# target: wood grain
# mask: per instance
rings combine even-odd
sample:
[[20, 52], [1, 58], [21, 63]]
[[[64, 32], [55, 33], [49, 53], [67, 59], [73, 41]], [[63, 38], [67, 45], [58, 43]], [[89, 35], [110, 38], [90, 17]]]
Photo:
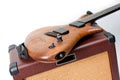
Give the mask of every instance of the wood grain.
[[[75, 28], [77, 27], [67, 25], [51, 26], [38, 29], [30, 33], [27, 37], [24, 43], [27, 49], [28, 49], [28, 53], [31, 58], [38, 61], [48, 63], [54, 62], [59, 61], [55, 59], [56, 55], [59, 54], [59, 53], [64, 51], [66, 54], [67, 55], [79, 40], [86, 36], [94, 34], [102, 31], [102, 29], [98, 27], [92, 26], [92, 24], [91, 23], [87, 23], [84, 27], [80, 28]], [[57, 42], [57, 39], [53, 37], [45, 35], [44, 33], [49, 32], [50, 32], [56, 29], [57, 28], [63, 28], [69, 30], [69, 34], [63, 35], [62, 34], [63, 41], [61, 42]], [[53, 43], [54, 43], [56, 47], [51, 49], [48, 47]], [[82, 15], [82, 18], [86, 16], [88, 15], [84, 15], [83, 17]]]

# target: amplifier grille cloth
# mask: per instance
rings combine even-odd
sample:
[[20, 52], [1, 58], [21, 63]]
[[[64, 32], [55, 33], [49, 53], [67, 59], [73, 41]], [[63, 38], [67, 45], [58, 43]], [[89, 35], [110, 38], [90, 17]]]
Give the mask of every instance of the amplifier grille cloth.
[[[109, 60], [107, 51], [105, 52], [103, 52], [99, 54], [86, 58], [70, 63], [59, 67], [53, 69], [45, 72], [34, 75], [26, 78], [26, 80], [112, 80], [112, 78], [111, 73]], [[49, 64], [48, 65], [49, 67]]]

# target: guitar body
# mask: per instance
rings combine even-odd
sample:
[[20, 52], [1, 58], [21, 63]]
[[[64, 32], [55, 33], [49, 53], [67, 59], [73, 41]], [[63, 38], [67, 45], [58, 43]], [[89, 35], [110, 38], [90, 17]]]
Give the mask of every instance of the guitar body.
[[[35, 60], [42, 62], [47, 62], [47, 63], [51, 62], [55, 62], [59, 60], [64, 58], [72, 49], [79, 40], [88, 35], [91, 35], [102, 31], [102, 29], [98, 27], [92, 26], [92, 24], [91, 23], [87, 23], [84, 27], [79, 28], [72, 26], [67, 25], [48, 27], [41, 28], [30, 33], [27, 37], [24, 43], [26, 48], [27, 48], [29, 56], [33, 58]], [[59, 29], [57, 28], [62, 28], [69, 31], [69, 33], [64, 35], [61, 35], [63, 41], [59, 42], [57, 41], [56, 37], [52, 37], [44, 34], [47, 32], [51, 32], [56, 29]], [[53, 48], [49, 48], [52, 43], [54, 44], [54, 47]], [[57, 59], [55, 58], [60, 56], [63, 58]]]
[[[28, 55], [33, 59], [38, 61], [47, 63], [56, 62], [64, 58], [65, 58], [65, 56], [69, 54], [69, 53], [78, 41], [84, 37], [90, 35], [97, 33], [102, 31], [102, 29], [98, 27], [94, 27], [92, 23], [98, 19], [103, 17], [116, 11], [120, 9], [120, 3], [116, 5], [102, 11], [95, 14], [92, 14], [92, 12], [88, 11], [86, 15], [84, 15], [79, 19], [77, 21], [73, 22], [68, 25], [59, 26], [45, 27], [34, 31], [28, 35], [24, 43], [25, 48], [26, 47]], [[53, 34], [55, 34], [55, 36], [53, 37], [50, 36], [49, 32]], [[67, 34], [62, 35], [60, 34], [65, 32], [66, 33], [67, 31]], [[57, 34], [54, 32], [56, 32], [56, 28], [58, 28], [57, 30]], [[24, 53], [22, 52], [21, 52], [19, 53]], [[46, 34], [47, 32], [47, 36]], [[18, 51], [20, 51], [19, 49]], [[61, 28], [63, 29], [60, 29]]]

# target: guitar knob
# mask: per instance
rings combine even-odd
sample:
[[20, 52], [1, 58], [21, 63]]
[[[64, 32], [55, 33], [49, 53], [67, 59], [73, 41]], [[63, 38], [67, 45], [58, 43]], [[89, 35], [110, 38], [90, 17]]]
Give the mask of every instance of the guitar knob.
[[55, 44], [53, 42], [49, 47], [50, 49], [55, 48]]
[[58, 53], [55, 58], [57, 60], [59, 60], [65, 57], [65, 52], [64, 51], [59, 53]]
[[63, 40], [61, 35], [59, 34], [57, 34], [57, 38], [58, 42], [62, 42]]

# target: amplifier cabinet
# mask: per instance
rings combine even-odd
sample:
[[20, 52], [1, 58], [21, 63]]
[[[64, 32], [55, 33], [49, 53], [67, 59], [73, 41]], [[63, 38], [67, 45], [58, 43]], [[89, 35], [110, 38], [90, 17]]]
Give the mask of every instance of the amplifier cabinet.
[[86, 37], [79, 41], [68, 56], [63, 59], [63, 60], [56, 63], [45, 63], [37, 62], [33, 60], [30, 57], [28, 60], [20, 59], [17, 52], [16, 47], [17, 46], [13, 45], [9, 48], [10, 58], [10, 72], [14, 79], [15, 80], [119, 80], [119, 76], [117, 60], [114, 41], [115, 43], [115, 37], [110, 33], [105, 31], [91, 36]]

